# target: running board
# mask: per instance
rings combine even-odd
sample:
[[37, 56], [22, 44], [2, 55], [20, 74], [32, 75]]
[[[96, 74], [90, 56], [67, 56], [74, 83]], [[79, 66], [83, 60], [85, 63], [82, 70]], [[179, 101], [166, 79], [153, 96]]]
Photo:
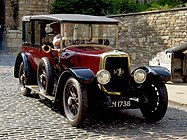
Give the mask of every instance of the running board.
[[55, 97], [48, 95], [46, 95], [40, 92], [39, 87], [36, 85], [26, 85], [24, 86], [34, 91], [34, 94], [38, 94], [52, 101], [52, 103], [55, 99]]

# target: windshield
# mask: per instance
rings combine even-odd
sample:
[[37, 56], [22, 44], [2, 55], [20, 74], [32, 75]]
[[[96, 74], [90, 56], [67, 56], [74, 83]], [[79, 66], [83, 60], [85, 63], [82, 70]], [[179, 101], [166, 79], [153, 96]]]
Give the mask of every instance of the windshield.
[[70, 23], [66, 23], [63, 25], [64, 31], [63, 35], [64, 34], [66, 45], [67, 46], [74, 44], [95, 44], [104, 45], [108, 45], [115, 48], [116, 47], [117, 31], [117, 24], [84, 24]]

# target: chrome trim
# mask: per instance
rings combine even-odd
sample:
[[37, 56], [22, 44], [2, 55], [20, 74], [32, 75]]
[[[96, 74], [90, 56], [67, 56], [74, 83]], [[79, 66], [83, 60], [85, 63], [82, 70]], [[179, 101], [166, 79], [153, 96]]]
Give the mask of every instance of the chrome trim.
[[[128, 70], [130, 71], [130, 58], [128, 54], [127, 53], [116, 50], [113, 50], [115, 51], [103, 53], [101, 56], [99, 70], [105, 69], [106, 63], [107, 56], [108, 57], [128, 57], [128, 67], [129, 69]], [[99, 88], [103, 91], [108, 94], [115, 95], [121, 95], [121, 92], [111, 92], [106, 90], [104, 86], [105, 85], [99, 85]]]
[[[111, 78], [111, 77], [110, 73], [106, 70], [103, 69], [103, 70], [98, 71], [96, 75], [98, 83], [99, 83], [103, 85], [107, 84], [110, 80]], [[99, 81], [98, 77], [101, 73], [105, 72], [109, 75], [107, 76], [109, 76], [107, 82], [106, 82], [102, 84], [101, 81]]]
[[129, 67], [128, 65], [129, 69], [130, 72], [130, 58], [128, 54], [127, 53], [116, 50], [113, 50], [115, 51], [103, 53], [101, 56], [99, 70], [105, 69], [106, 61], [107, 57], [128, 57], [128, 61]]
[[[138, 84], [143, 84], [141, 83], [145, 82], [146, 78], [147, 78], [147, 74], [145, 70], [141, 69], [136, 69], [138, 70], [135, 70], [133, 75], [134, 81]], [[138, 74], [138, 71], [142, 71], [144, 74], [144, 79], [140, 82], [139, 82], [135, 79], [136, 77], [135, 76], [137, 72]]]

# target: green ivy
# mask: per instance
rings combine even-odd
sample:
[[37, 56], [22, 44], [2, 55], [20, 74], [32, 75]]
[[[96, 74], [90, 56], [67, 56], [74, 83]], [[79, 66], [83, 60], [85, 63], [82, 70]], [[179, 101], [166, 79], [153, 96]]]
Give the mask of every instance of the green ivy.
[[139, 0], [55, 0], [53, 4], [52, 5], [52, 13], [70, 13], [81, 14], [100, 15], [107, 15], [118, 14], [127, 13], [138, 12], [155, 10], [159, 10], [172, 8], [179, 7], [186, 7], [187, 5], [186, 1], [184, 0], [156, 0], [158, 1], [153, 0], [152, 4], [151, 2], [150, 4], [150, 0], [149, 1], [149, 3], [144, 0], [144, 2], [142, 2]]
[[111, 5], [107, 2], [109, 1], [101, 0], [55, 0], [55, 1], [52, 5], [52, 13], [67, 13], [82, 14], [99, 15], [106, 15], [110, 7], [111, 9]]

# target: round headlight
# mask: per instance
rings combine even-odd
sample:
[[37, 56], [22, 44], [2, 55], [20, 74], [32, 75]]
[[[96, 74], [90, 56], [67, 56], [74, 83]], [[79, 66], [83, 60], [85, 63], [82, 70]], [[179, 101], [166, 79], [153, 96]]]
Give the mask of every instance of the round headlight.
[[137, 69], [134, 73], [134, 81], [139, 84], [143, 83], [146, 79], [147, 74], [146, 73], [143, 69]]
[[98, 83], [102, 84], [102, 85], [106, 84], [110, 81], [111, 77], [110, 73], [106, 70], [101, 70], [97, 73], [96, 77], [97, 75], [97, 79]]

